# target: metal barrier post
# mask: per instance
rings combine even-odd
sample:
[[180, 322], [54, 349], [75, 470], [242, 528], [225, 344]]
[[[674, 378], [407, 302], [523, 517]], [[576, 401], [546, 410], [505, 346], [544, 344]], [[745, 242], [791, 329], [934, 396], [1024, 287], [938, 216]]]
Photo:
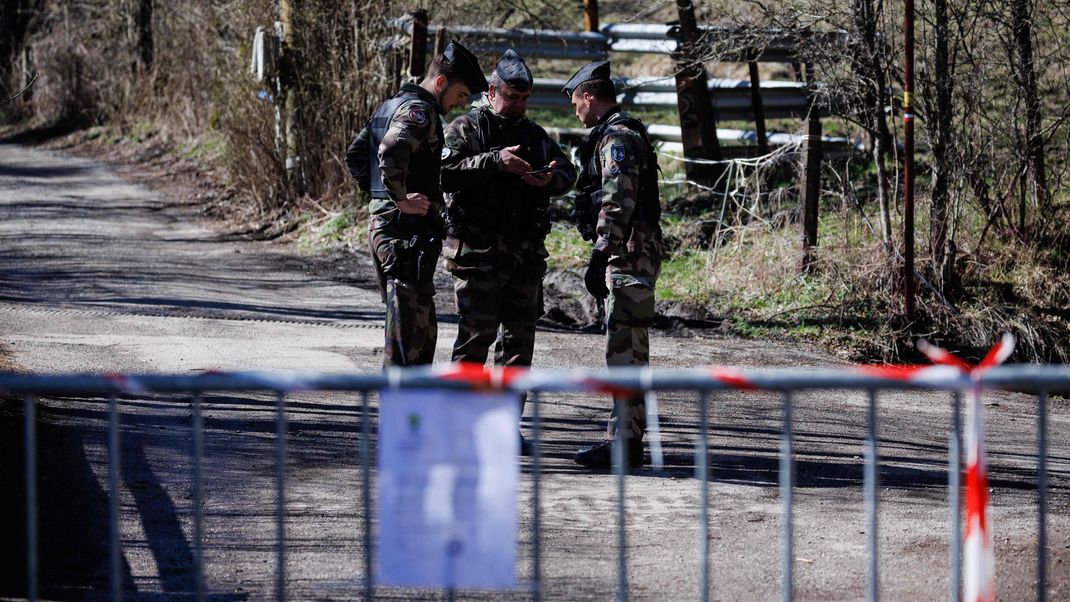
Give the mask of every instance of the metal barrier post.
[[955, 390], [952, 394], [952, 430], [949, 441], [949, 504], [952, 523], [950, 537], [950, 564], [951, 578], [949, 582], [949, 599], [956, 602], [961, 600], [961, 583], [962, 579], [961, 556], [962, 532], [961, 471], [961, 418], [960, 414], [961, 396], [959, 392]]
[[704, 390], [700, 392], [699, 401], [700, 417], [698, 442], [696, 442], [695, 473], [699, 488], [700, 530], [699, 553], [700, 559], [699, 600], [707, 602], [709, 598], [709, 522], [708, 499], [709, 495], [708, 486], [709, 473], [708, 462], [708, 430], [707, 411], [709, 392]]
[[1038, 466], [1037, 470], [1038, 504], [1038, 526], [1037, 577], [1038, 585], [1037, 596], [1038, 602], [1045, 602], [1047, 598], [1046, 584], [1047, 570], [1047, 539], [1046, 526], [1047, 504], [1046, 493], [1047, 485], [1047, 410], [1048, 394], [1045, 390], [1038, 393]]
[[620, 602], [626, 602], [629, 598], [627, 577], [626, 548], [625, 484], [625, 476], [627, 471], [625, 465], [625, 454], [622, 423], [625, 415], [626, 403], [622, 396], [614, 396], [614, 402], [617, 416], [615, 436], [611, 449], [612, 453], [612, 462], [618, 481], [618, 585], [616, 599]]
[[37, 493], [36, 432], [35, 401], [32, 395], [27, 394], [24, 399], [24, 441], [26, 522], [27, 551], [26, 564], [26, 598], [31, 602], [37, 600], [38, 594], [38, 540]]
[[119, 503], [120, 449], [118, 398], [113, 394], [109, 399], [109, 424], [108, 433], [109, 469], [109, 569], [111, 597], [113, 601], [121, 601], [123, 594], [122, 589], [120, 559], [121, 559], [119, 518]]
[[541, 516], [540, 479], [542, 454], [541, 447], [541, 400], [538, 392], [532, 392], [530, 396], [533, 407], [533, 466], [532, 470], [533, 486], [532, 494], [533, 514], [533, 540], [532, 544], [533, 562], [533, 600], [537, 602], [541, 601], [541, 576], [542, 572], [541, 561]]
[[786, 602], [790, 602], [793, 597], [793, 512], [792, 514], [794, 473], [793, 466], [793, 417], [792, 396], [790, 391], [785, 391], [783, 402], [783, 420], [784, 424], [781, 439], [781, 444], [779, 472], [779, 484], [783, 507], [784, 530], [783, 535], [783, 566], [782, 599]]
[[878, 561], [878, 491], [879, 465], [877, 441], [877, 391], [870, 388], [867, 418], [867, 435], [865, 451], [864, 498], [868, 534], [867, 541], [867, 599], [872, 602], [878, 599], [879, 584]]
[[277, 394], [276, 445], [276, 485], [277, 493], [276, 516], [276, 598], [281, 601], [286, 599], [286, 550], [285, 513], [286, 443], [285, 438], [287, 433], [285, 404], [286, 398], [285, 394], [281, 390]]
[[198, 602], [204, 599], [203, 548], [203, 474], [202, 470], [203, 458], [203, 430], [202, 395], [198, 394], [194, 396], [193, 405], [192, 443], [193, 449], [193, 510], [194, 528], [193, 532], [194, 544], [195, 595]]
[[370, 438], [371, 434], [369, 394], [367, 390], [362, 390], [362, 421], [361, 430], [362, 434], [360, 447], [362, 474], [363, 515], [363, 545], [365, 576], [364, 582], [365, 590], [365, 599], [369, 601], [373, 600], [373, 582], [372, 567], [373, 563], [371, 533], [371, 510], [370, 475], [371, 471], [370, 462]]

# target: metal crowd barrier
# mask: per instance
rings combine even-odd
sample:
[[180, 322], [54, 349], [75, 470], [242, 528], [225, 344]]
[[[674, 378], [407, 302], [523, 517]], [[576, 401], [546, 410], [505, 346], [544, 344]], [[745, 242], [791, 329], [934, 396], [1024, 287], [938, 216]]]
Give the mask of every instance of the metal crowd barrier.
[[[695, 444], [695, 470], [699, 488], [699, 600], [708, 600], [710, 567], [708, 494], [708, 409], [710, 393], [731, 389], [775, 391], [784, 394], [778, 480], [783, 514], [781, 599], [793, 600], [794, 569], [793, 536], [793, 393], [819, 389], [858, 390], [868, 392], [867, 432], [864, 454], [863, 488], [867, 529], [866, 598], [878, 600], [877, 512], [878, 494], [877, 401], [880, 390], [929, 389], [951, 393], [952, 419], [948, 458], [951, 576], [948, 586], [948, 599], [959, 600], [962, 589], [961, 451], [960, 394], [978, 383], [984, 388], [1031, 392], [1037, 395], [1037, 600], [1046, 600], [1047, 429], [1048, 391], [1070, 391], [1070, 366], [999, 366], [972, 377], [952, 367], [934, 366], [909, 377], [860, 369], [787, 369], [753, 371], [713, 368], [679, 370], [620, 368], [596, 371], [584, 370], [481, 371], [457, 366], [396, 369], [377, 374], [206, 373], [197, 375], [0, 375], [0, 394], [25, 396], [26, 536], [27, 599], [37, 600], [39, 589], [35, 395], [109, 396], [108, 442], [110, 598], [119, 601], [123, 595], [118, 495], [120, 473], [119, 394], [192, 393], [193, 527], [196, 600], [206, 599], [203, 566], [204, 499], [202, 466], [204, 442], [203, 395], [209, 391], [264, 391], [276, 393], [276, 558], [274, 594], [279, 601], [287, 598], [285, 434], [288, 392], [351, 391], [361, 392], [361, 464], [371, 467], [369, 391], [400, 388], [527, 391], [533, 412], [533, 528], [531, 593], [536, 601], [542, 597], [540, 478], [542, 425], [539, 398], [541, 392], [597, 391], [692, 391], [698, 393], [699, 435]], [[617, 518], [618, 537], [617, 600], [628, 600], [624, 499], [626, 472], [621, 463], [623, 444], [619, 439], [613, 449], [618, 483]], [[364, 597], [371, 601], [375, 592], [371, 519], [370, 470], [362, 470]]]

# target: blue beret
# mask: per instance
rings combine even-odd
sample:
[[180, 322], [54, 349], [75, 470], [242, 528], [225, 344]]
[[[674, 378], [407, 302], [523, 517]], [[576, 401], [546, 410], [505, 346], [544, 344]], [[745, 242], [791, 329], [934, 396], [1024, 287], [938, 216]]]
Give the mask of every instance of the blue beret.
[[591, 62], [579, 69], [566, 83], [562, 90], [566, 94], [571, 96], [576, 87], [583, 83], [593, 80], [605, 80], [610, 81], [610, 61]]
[[520, 91], [527, 91], [533, 86], [533, 78], [530, 70], [521, 56], [511, 49], [507, 49], [496, 65], [495, 72], [499, 78], [511, 87]]
[[452, 67], [456, 76], [468, 87], [472, 94], [488, 91], [488, 84], [475, 56], [467, 49], [455, 40], [450, 40], [443, 53], [444, 58]]

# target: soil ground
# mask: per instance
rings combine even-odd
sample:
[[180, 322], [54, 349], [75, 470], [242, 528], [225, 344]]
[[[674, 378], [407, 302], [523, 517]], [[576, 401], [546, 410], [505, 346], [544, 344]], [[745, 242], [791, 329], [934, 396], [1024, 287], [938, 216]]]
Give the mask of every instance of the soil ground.
[[[150, 167], [118, 168], [54, 151], [0, 144], [0, 333], [11, 362], [29, 372], [157, 372], [179, 374], [208, 370], [378, 371], [383, 309], [365, 256], [355, 255], [325, 259], [299, 257], [286, 245], [237, 238], [204, 216], [196, 190], [160, 161]], [[694, 394], [660, 395], [666, 469], [636, 469], [626, 481], [628, 584], [635, 600], [686, 600], [698, 597], [698, 488], [710, 489], [711, 595], [724, 601], [780, 598], [782, 515], [777, 479], [781, 396], [732, 391], [713, 396], [710, 412], [710, 474], [696, 480], [692, 455], [699, 418]], [[289, 397], [287, 521], [289, 595], [295, 599], [361, 599], [360, 397], [341, 393], [298, 393]], [[864, 392], [821, 391], [796, 395], [795, 594], [802, 600], [858, 599], [864, 596], [866, 531], [862, 500], [862, 457], [867, 404]], [[948, 575], [947, 443], [951, 413], [948, 394], [913, 391], [880, 394], [880, 546], [882, 598], [899, 600], [946, 599]], [[179, 598], [192, 590], [190, 447], [191, 399], [183, 395], [122, 398], [122, 478], [119, 492], [125, 588], [129, 599]], [[222, 392], [206, 397], [206, 582], [213, 599], [257, 599], [272, 596], [274, 560], [274, 414], [270, 395]], [[108, 585], [106, 399], [39, 398], [41, 589], [46, 598], [102, 598]], [[615, 480], [611, 475], [582, 469], [570, 459], [577, 446], [600, 439], [609, 400], [579, 393], [543, 396], [545, 467], [541, 476], [544, 597], [551, 599], [610, 599], [616, 588]], [[1036, 599], [1035, 397], [993, 391], [985, 395], [998, 591], [1002, 599]], [[676, 328], [652, 333], [652, 364], [661, 367], [728, 365], [759, 367], [839, 365], [836, 357], [807, 345], [733, 339], [700, 329]], [[1070, 599], [1070, 406], [1056, 399], [1049, 415], [1049, 598]], [[547, 327], [537, 337], [536, 368], [599, 367], [603, 340], [599, 334]], [[531, 464], [522, 458], [518, 579], [528, 579], [532, 563]], [[6, 485], [20, 481], [18, 400], [5, 402]], [[0, 596], [20, 597], [22, 540], [7, 545]], [[456, 327], [450, 294], [439, 293], [441, 328], [436, 360], [447, 361]], [[377, 599], [438, 599], [444, 593], [383, 587]], [[459, 599], [528, 599], [520, 592], [460, 592]], [[21, 514], [7, 513], [6, 533], [22, 532]]]

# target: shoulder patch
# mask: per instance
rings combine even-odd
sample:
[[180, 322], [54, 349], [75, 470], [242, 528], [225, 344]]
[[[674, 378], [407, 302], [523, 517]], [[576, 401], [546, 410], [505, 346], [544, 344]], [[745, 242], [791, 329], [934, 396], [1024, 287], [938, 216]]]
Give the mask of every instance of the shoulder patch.
[[427, 112], [422, 107], [416, 106], [410, 109], [408, 113], [408, 120], [415, 125], [422, 125], [428, 122]]
[[619, 162], [624, 160], [626, 156], [624, 144], [614, 144], [611, 148], [610, 156], [613, 161]]

